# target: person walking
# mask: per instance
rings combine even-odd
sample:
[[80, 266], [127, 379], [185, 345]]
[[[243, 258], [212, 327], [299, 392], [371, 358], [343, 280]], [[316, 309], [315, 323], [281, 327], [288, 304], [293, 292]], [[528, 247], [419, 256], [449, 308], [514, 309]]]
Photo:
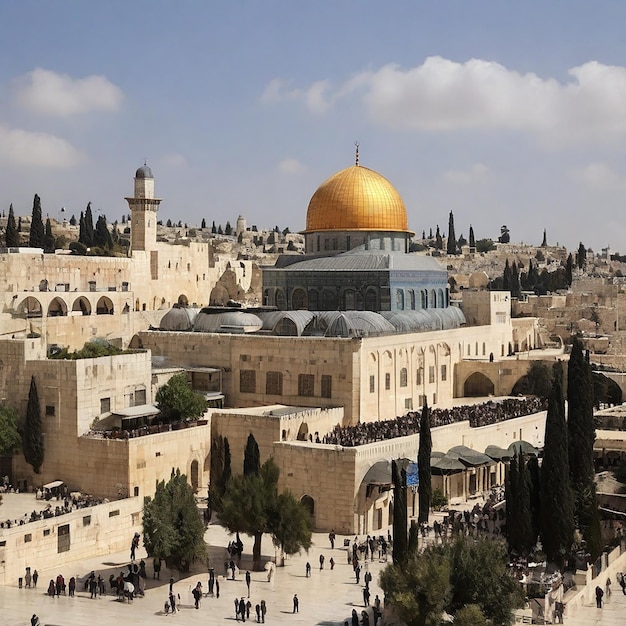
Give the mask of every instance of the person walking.
[[245, 574], [245, 578], [247, 589], [247, 597], [250, 598], [251, 573], [247, 570]]
[[599, 609], [603, 608], [602, 607], [602, 601], [604, 593], [601, 587], [598, 584], [595, 589], [596, 603], [596, 607]]
[[311, 573], [311, 567], [310, 562], [307, 561], [305, 567], [305, 575], [306, 577], [310, 577]]
[[320, 554], [319, 559], [320, 566], [320, 570], [323, 570], [325, 557], [323, 556], [325, 555]]
[[193, 590], [192, 593], [194, 600], [195, 608], [199, 610], [200, 599], [201, 601], [202, 595], [202, 583], [198, 580], [197, 584]]
[[363, 589], [363, 593], [364, 605], [365, 607], [369, 606], [370, 602], [369, 603], [370, 597], [370, 593], [369, 589], [366, 585]]
[[619, 572], [617, 573], [618, 583], [619, 583], [621, 588], [624, 595], [626, 595], [626, 579], [623, 573]]
[[32, 576], [33, 587], [36, 588], [39, 575], [37, 570], [35, 569]]
[[215, 594], [217, 599], [219, 599], [220, 593], [219, 579], [216, 578], [215, 581]]
[[355, 573], [356, 580], [356, 584], [359, 584], [360, 580], [360, 575], [361, 569], [358, 563], [354, 571]]
[[609, 601], [611, 596], [611, 580], [608, 576], [605, 585], [605, 595], [607, 599], [607, 601]]
[[261, 612], [260, 605], [258, 602], [255, 606], [255, 610], [257, 619], [257, 623], [261, 623]]
[[335, 540], [336, 536], [334, 529], [333, 528], [329, 534], [329, 538], [331, 549], [334, 549]]
[[175, 614], [177, 609], [176, 604], [176, 600], [175, 595], [172, 589], [170, 589], [169, 596], [169, 602], [172, 614]]
[[294, 594], [293, 599], [293, 612], [294, 614], [299, 612], [299, 600], [297, 594]]
[[335, 562], [332, 556], [329, 561], [331, 571], [332, 570], [334, 569]]
[[31, 622], [31, 626], [40, 626], [40, 621], [37, 615], [35, 614], [33, 614], [30, 621]]
[[236, 617], [236, 621], [239, 621], [239, 614], [240, 616], [239, 609], [239, 600], [237, 596], [234, 600], [235, 612]]
[[241, 598], [239, 602], [239, 612], [242, 622], [246, 622], [246, 603], [244, 597], [241, 597]]
[[359, 626], [359, 617], [357, 612], [355, 608], [352, 610], [351, 619], [351, 626]]
[[264, 623], [265, 623], [265, 617], [267, 610], [267, 608], [265, 600], [261, 600], [261, 622]]

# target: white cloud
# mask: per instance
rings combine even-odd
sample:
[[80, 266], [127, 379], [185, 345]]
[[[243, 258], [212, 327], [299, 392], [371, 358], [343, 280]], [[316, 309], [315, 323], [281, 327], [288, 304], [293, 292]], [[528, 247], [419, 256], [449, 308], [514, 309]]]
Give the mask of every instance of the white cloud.
[[65, 140], [50, 134], [37, 132], [31, 132], [19, 129], [10, 129], [0, 126], [0, 160], [24, 165], [59, 169], [70, 168], [80, 163], [84, 157], [78, 150]]
[[16, 100], [18, 104], [33, 112], [46, 115], [63, 117], [95, 111], [114, 111], [119, 108], [123, 99], [123, 93], [120, 88], [113, 84], [104, 76], [93, 75], [80, 79], [74, 79], [70, 76], [43, 69], [37, 68], [16, 80]]
[[288, 158], [281, 161], [278, 166], [278, 170], [283, 173], [290, 174], [297, 174], [306, 171], [306, 166], [297, 159], [293, 158]]
[[302, 91], [298, 89], [287, 89], [285, 82], [279, 79], [273, 79], [267, 86], [261, 96], [261, 102], [268, 103], [277, 103], [286, 100], [291, 100], [299, 98], [302, 94]]
[[183, 154], [179, 153], [171, 153], [164, 156], [160, 159], [160, 164], [165, 168], [174, 168], [178, 169], [186, 167], [188, 164], [188, 160]]
[[460, 63], [437, 56], [427, 58], [421, 65], [406, 70], [392, 64], [353, 76], [334, 88], [326, 81], [317, 82], [305, 89], [286, 90], [278, 79], [269, 84], [266, 94], [271, 93], [271, 101], [300, 98], [315, 113], [327, 111], [338, 99], [358, 94], [362, 99], [372, 119], [381, 125], [398, 130], [445, 132], [460, 130], [509, 130], [535, 133], [545, 138], [545, 133], [555, 135], [562, 139], [582, 139], [600, 135], [605, 138], [614, 133], [626, 133], [626, 117], [623, 104], [626, 100], [626, 67], [610, 66], [591, 61], [568, 71], [569, 79], [563, 83], [553, 78], [543, 78], [533, 73], [520, 73], [495, 62], [475, 59]]
[[623, 176], [606, 163], [598, 162], [589, 164], [583, 168], [572, 170], [571, 175], [576, 181], [581, 183], [586, 186], [596, 189], [621, 189], [626, 188], [626, 181]]
[[474, 183], [482, 183], [489, 179], [491, 175], [491, 170], [485, 165], [481, 163], [476, 163], [466, 170], [448, 170], [443, 174], [443, 178], [446, 183], [457, 185], [468, 185]]

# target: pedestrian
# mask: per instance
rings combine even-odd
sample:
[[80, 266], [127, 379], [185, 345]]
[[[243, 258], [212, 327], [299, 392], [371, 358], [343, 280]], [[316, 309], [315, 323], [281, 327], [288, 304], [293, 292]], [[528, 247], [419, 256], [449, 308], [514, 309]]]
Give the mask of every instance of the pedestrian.
[[169, 597], [169, 602], [172, 614], [176, 614], [176, 599], [173, 590], [170, 590]]
[[246, 602], [243, 596], [240, 600], [239, 603], [239, 613], [243, 622], [247, 621], [246, 620]]
[[333, 528], [329, 534], [329, 538], [331, 549], [334, 549], [335, 539], [336, 537], [334, 529]]
[[160, 579], [161, 561], [160, 557], [155, 557], [153, 560], [153, 579]]
[[56, 588], [54, 579], [50, 579], [49, 585], [48, 587], [47, 594], [51, 597], [55, 597], [56, 593]]
[[360, 575], [361, 569], [358, 563], [354, 571], [355, 573], [356, 580], [356, 584], [359, 584], [360, 580]]
[[239, 621], [239, 600], [237, 596], [234, 600], [235, 612], [236, 617], [236, 621]]
[[74, 597], [75, 593], [76, 585], [76, 578], [72, 576], [69, 581], [68, 586], [68, 592], [70, 597]]
[[356, 609], [352, 609], [351, 622], [351, 626], [359, 626], [359, 618]]
[[600, 609], [602, 608], [602, 600], [604, 593], [601, 587], [599, 585], [595, 587], [596, 605], [599, 610]]
[[219, 579], [216, 578], [215, 581], [215, 590], [216, 598], [218, 598], [219, 600], [220, 592]]
[[37, 582], [39, 575], [37, 570], [35, 569], [32, 575], [32, 577], [33, 587], [36, 588], [37, 586]]
[[169, 602], [169, 598], [165, 600], [164, 607], [164, 612], [166, 616], [167, 614], [168, 616], [170, 607]]
[[323, 570], [325, 557], [323, 556], [325, 555], [320, 554], [319, 559], [320, 566], [320, 570]]
[[309, 562], [307, 560], [305, 567], [305, 571], [306, 577], [310, 577], [311, 573], [311, 566]]
[[193, 590], [192, 593], [194, 600], [194, 605], [196, 609], [199, 609], [199, 606], [202, 595], [202, 585], [200, 581], [198, 581], [197, 584]]
[[611, 580], [608, 576], [605, 585], [605, 594], [608, 602], [609, 599], [610, 601], [611, 593]]
[[378, 594], [375, 596], [374, 605], [375, 611], [378, 616], [381, 612], [380, 608], [381, 606], [381, 601]]
[[370, 593], [369, 589], [366, 585], [363, 589], [363, 593], [364, 605], [365, 607], [369, 606]]
[[37, 615], [35, 614], [33, 614], [30, 621], [31, 622], [31, 626], [40, 626], [40, 621]]
[[299, 612], [299, 600], [296, 593], [295, 595], [294, 593], [293, 600], [293, 612], [294, 614], [298, 612]]
[[250, 619], [250, 613], [252, 606], [252, 604], [249, 599], [246, 603], [245, 607], [246, 609], [246, 618], [249, 619]]
[[618, 571], [617, 578], [618, 576], [618, 581], [622, 590], [623, 594], [626, 595], [626, 579], [623, 573], [619, 572]]
[[264, 623], [265, 623], [265, 617], [267, 610], [267, 608], [265, 600], [262, 600], [261, 603], [261, 622]]
[[130, 558], [131, 562], [135, 560], [136, 550], [139, 545], [139, 541], [140, 535], [136, 532], [131, 542], [130, 554]]
[[172, 593], [173, 591], [173, 586], [174, 582], [175, 582], [173, 577], [171, 577], [169, 581], [169, 592]]
[[25, 587], [27, 588], [31, 588], [32, 576], [30, 571], [30, 567], [26, 567], [25, 578], [24, 576], [25, 583]]
[[250, 595], [250, 592], [251, 576], [250, 572], [247, 570], [245, 575], [245, 579], [247, 588], [247, 596], [249, 599]]
[[369, 590], [369, 583], [371, 582], [372, 578], [372, 574], [368, 571], [365, 572], [364, 579], [365, 585]]
[[361, 622], [362, 626], [369, 626], [369, 615], [367, 611], [362, 611], [362, 620]]
[[257, 619], [257, 623], [260, 623], [261, 621], [261, 610], [260, 605], [258, 602], [255, 606], [255, 610]]
[[331, 571], [332, 570], [334, 569], [335, 562], [332, 556], [329, 561]]

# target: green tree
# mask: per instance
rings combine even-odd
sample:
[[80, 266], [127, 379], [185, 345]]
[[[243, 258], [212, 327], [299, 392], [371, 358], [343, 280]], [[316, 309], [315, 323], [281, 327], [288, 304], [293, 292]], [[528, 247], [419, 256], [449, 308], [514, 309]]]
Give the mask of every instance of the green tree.
[[394, 565], [400, 565], [406, 561], [408, 552], [407, 533], [407, 523], [406, 476], [405, 470], [400, 468], [397, 462], [393, 459], [392, 464], [392, 478], [394, 499], [393, 506], [393, 539], [392, 556]]
[[144, 544], [149, 556], [163, 559], [169, 568], [175, 568], [186, 573], [194, 561], [206, 559], [206, 545], [204, 541], [205, 528], [195, 501], [194, 493], [185, 476], [177, 469], [168, 482], [160, 481], [157, 485], [154, 498], [148, 496], [144, 500], [143, 522]]
[[201, 229], [205, 229], [206, 227], [206, 219], [204, 218], [202, 218], [201, 223]]
[[543, 235], [542, 244], [541, 242], [541, 247], [547, 247], [547, 232], [545, 228], [544, 227]]
[[74, 214], [72, 214], [71, 219], [70, 217], [69, 224], [72, 226], [76, 226], [77, 222], [76, 218]]
[[514, 386], [511, 394], [515, 396], [520, 394], [525, 395], [535, 395], [544, 398], [548, 398], [551, 392], [552, 386], [552, 372], [543, 361], [532, 361], [528, 371]]
[[[307, 511], [298, 510], [297, 516], [293, 519], [285, 517], [289, 509], [293, 512], [289, 496], [285, 495], [280, 500], [277, 488], [279, 470], [271, 457], [262, 465], [258, 474], [240, 475], [233, 477], [228, 483], [220, 502], [218, 511], [221, 523], [232, 533], [245, 533], [254, 537], [253, 554], [253, 567], [256, 571], [261, 568], [261, 557], [262, 537], [264, 533], [270, 533], [277, 544], [284, 546], [286, 552], [295, 551], [310, 544], [310, 535], [303, 532], [306, 528], [303, 517]], [[288, 507], [285, 511], [279, 511], [280, 502]], [[293, 524], [294, 528], [288, 529], [289, 524]]]
[[44, 240], [45, 236], [44, 225], [42, 218], [42, 212], [40, 198], [37, 194], [35, 194], [33, 204], [29, 240], [29, 247], [40, 248], [44, 248]]
[[31, 465], [35, 473], [39, 475], [44, 459], [44, 439], [42, 429], [41, 411], [40, 406], [37, 387], [34, 376], [32, 376], [30, 386], [27, 407], [26, 417], [22, 431], [22, 447], [26, 462]]
[[510, 288], [512, 297], [520, 298], [521, 294], [519, 275], [519, 272], [516, 261], [513, 261], [511, 268], [511, 278], [510, 276], [511, 283]]
[[544, 550], [549, 561], [562, 565], [565, 557], [572, 545], [574, 532], [574, 507], [570, 481], [570, 474], [568, 456], [568, 441], [562, 390], [562, 367], [560, 363], [554, 365], [554, 380], [547, 411], [544, 442], [544, 456], [541, 469], [541, 538]]
[[14, 408], [6, 406], [0, 406], [0, 455], [11, 455], [22, 447], [22, 440], [19, 433], [18, 424], [18, 416], [17, 412]]
[[156, 404], [160, 411], [164, 420], [169, 422], [200, 418], [205, 413], [207, 406], [207, 402], [203, 396], [192, 389], [185, 373], [181, 373], [175, 375], [164, 385], [157, 391], [156, 398]]
[[571, 354], [568, 366], [568, 408], [567, 431], [569, 467], [572, 487], [574, 494], [574, 515], [579, 528], [587, 542], [587, 549], [595, 560], [602, 550], [599, 526], [594, 478], [594, 456], [593, 449], [595, 438], [595, 427], [593, 419], [594, 389], [592, 370], [583, 353], [583, 346], [578, 337], [573, 337]]
[[506, 524], [505, 528], [508, 544], [511, 551], [522, 553], [519, 550], [520, 537], [518, 521], [519, 512], [518, 510], [519, 496], [518, 492], [519, 488], [519, 475], [517, 454], [515, 454], [510, 461], [505, 486], [506, 516]]
[[404, 564], [390, 564], [380, 574], [379, 583], [395, 615], [408, 626], [440, 626], [441, 617], [450, 597], [450, 557], [440, 549], [430, 546], [420, 553], [411, 555]]
[[566, 280], [568, 287], [572, 285], [573, 277], [573, 258], [571, 252], [567, 258], [565, 271], [566, 273]]
[[88, 202], [87, 206], [85, 210], [84, 219], [84, 241], [82, 241], [87, 247], [91, 247], [94, 243], [94, 231], [93, 218], [91, 206], [91, 202]]
[[226, 224], [224, 231], [224, 234], [227, 235], [231, 235], [232, 233], [232, 227], [229, 221], [227, 221]]
[[474, 232], [472, 225], [470, 225], [469, 232], [469, 241], [470, 251], [475, 251], [476, 247], [476, 242]]
[[428, 522], [432, 498], [432, 487], [430, 459], [432, 451], [432, 437], [430, 427], [430, 412], [426, 401], [424, 403], [421, 414], [420, 425], [420, 430], [418, 454], [418, 482], [419, 506], [418, 523]]
[[54, 252], [55, 242], [54, 236], [52, 230], [51, 221], [49, 216], [46, 221], [45, 227], [44, 244], [44, 252]]
[[447, 608], [448, 612], [455, 613], [471, 603], [479, 605], [484, 615], [494, 624], [507, 625], [513, 623], [513, 610], [522, 606], [524, 599], [521, 586], [507, 571], [508, 557], [504, 544], [486, 539], [471, 541], [463, 536], [447, 548], [450, 552], [450, 582], [452, 590], [452, 596]]
[[442, 250], [443, 248], [443, 240], [440, 232], [438, 224], [436, 228], [435, 244], [435, 248], [438, 250]]
[[479, 605], [475, 604], [470, 604], [461, 608], [456, 614], [454, 618], [454, 626], [490, 626], [490, 624], [485, 617]]
[[269, 515], [269, 532], [271, 533], [274, 545], [287, 555], [296, 554], [303, 550], [308, 551], [312, 544], [312, 519], [305, 507], [287, 490], [278, 495]]
[[107, 223], [106, 216], [101, 214], [96, 221], [96, 226], [93, 237], [93, 245], [103, 248], [109, 249], [113, 249], [113, 241]]
[[252, 433], [248, 435], [246, 446], [244, 453], [243, 472], [244, 476], [254, 475], [258, 475], [260, 470], [260, 454], [258, 445]]
[[7, 247], [19, 247], [20, 243], [20, 238], [18, 233], [14, 214], [13, 206], [11, 203], [9, 210], [5, 235], [5, 242]]
[[454, 219], [453, 213], [454, 212], [450, 211], [449, 216], [448, 234], [447, 241], [447, 254], [452, 255], [457, 255], [457, 243], [455, 234]]
[[587, 255], [586, 249], [582, 242], [580, 242], [579, 245], [576, 257], [576, 261], [577, 265], [580, 270], [584, 269], [586, 265], [586, 253]]

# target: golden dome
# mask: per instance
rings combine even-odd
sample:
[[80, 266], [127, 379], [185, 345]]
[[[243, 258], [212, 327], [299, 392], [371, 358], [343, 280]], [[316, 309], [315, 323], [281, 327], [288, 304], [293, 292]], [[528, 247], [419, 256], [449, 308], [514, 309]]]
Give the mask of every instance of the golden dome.
[[325, 181], [312, 196], [308, 207], [305, 232], [329, 230], [358, 230], [408, 232], [408, 220], [405, 206], [398, 192], [389, 181], [375, 171], [356, 165], [338, 172]]

